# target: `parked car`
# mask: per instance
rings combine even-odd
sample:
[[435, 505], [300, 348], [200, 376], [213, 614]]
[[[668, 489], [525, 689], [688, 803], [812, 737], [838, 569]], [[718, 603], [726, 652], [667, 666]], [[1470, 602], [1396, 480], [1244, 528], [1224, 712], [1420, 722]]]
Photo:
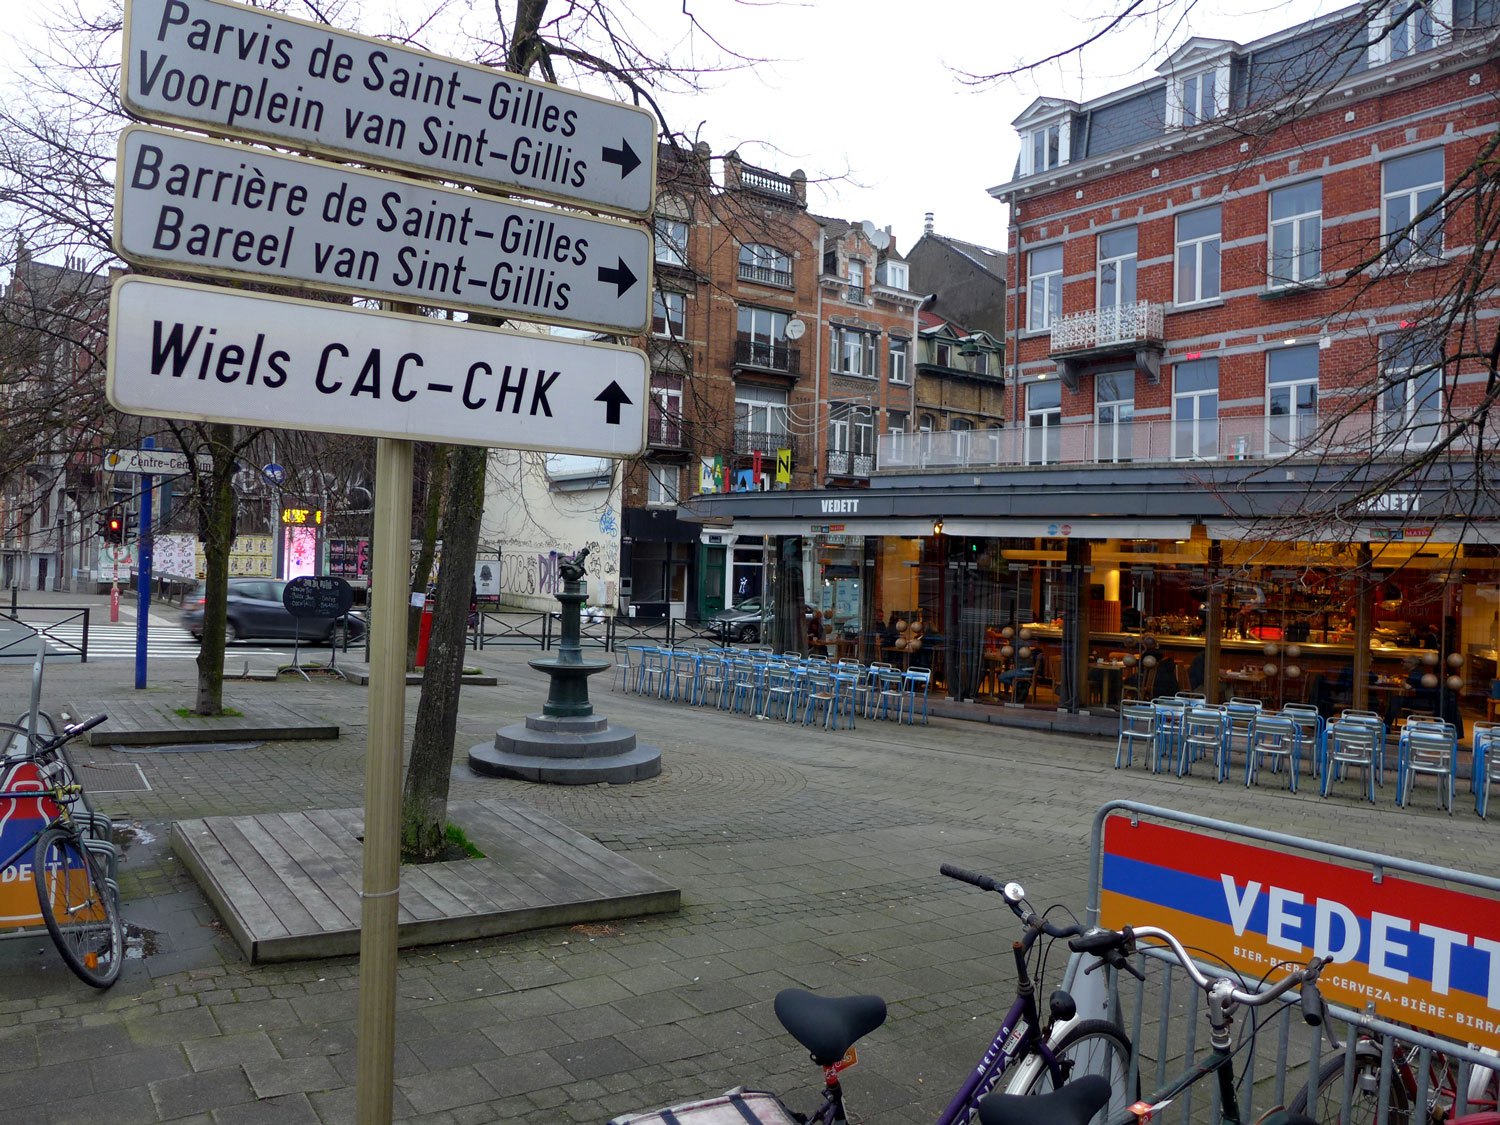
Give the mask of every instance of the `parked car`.
[[[706, 623], [705, 630], [710, 636], [732, 643], [756, 643], [761, 640], [762, 620], [762, 600], [759, 596], [746, 599], [730, 608], [715, 613]], [[804, 604], [804, 622], [810, 622], [817, 612], [812, 607]]]
[[[332, 643], [337, 645], [364, 638], [365, 620], [361, 614], [352, 612], [341, 618], [319, 617], [294, 617], [283, 605], [283, 592], [287, 583], [279, 579], [229, 579], [226, 603], [225, 642], [246, 639], [300, 639], [307, 643]], [[205, 601], [205, 588], [200, 585], [196, 592], [184, 602], [180, 622], [201, 643]]]

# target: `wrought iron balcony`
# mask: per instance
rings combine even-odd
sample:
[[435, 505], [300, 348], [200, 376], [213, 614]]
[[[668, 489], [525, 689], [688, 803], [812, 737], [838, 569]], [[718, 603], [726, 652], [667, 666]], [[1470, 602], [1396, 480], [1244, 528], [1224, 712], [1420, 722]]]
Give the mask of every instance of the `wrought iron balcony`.
[[849, 285], [847, 288], [847, 300], [852, 303], [864, 305], [866, 302], [867, 291], [863, 286]]
[[800, 351], [782, 343], [748, 340], [736, 340], [733, 360], [737, 366], [750, 367], [792, 375], [800, 375]]
[[860, 477], [868, 477], [873, 473], [876, 465], [876, 457], [873, 453], [854, 452], [843, 450], [828, 450], [826, 456], [826, 471], [829, 476]]
[[656, 448], [678, 449], [682, 446], [682, 429], [680, 417], [675, 415], [652, 414], [648, 419], [647, 428], [647, 444]]
[[795, 450], [792, 437], [784, 431], [773, 431], [753, 430], [736, 427], [734, 434], [734, 450], [737, 455], [751, 455], [758, 452], [764, 457], [771, 458], [773, 466], [777, 451], [783, 449], [793, 449], [795, 459]]
[[1164, 310], [1162, 304], [1141, 300], [1134, 303], [1063, 315], [1055, 319], [1052, 326], [1050, 351], [1054, 355], [1065, 353], [1090, 351], [1119, 345], [1131, 347], [1140, 343], [1164, 342]]

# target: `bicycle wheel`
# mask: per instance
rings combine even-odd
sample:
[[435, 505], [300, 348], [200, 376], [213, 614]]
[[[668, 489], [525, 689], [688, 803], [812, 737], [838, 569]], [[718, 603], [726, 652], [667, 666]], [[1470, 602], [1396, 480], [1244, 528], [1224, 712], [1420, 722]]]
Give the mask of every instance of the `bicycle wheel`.
[[[1111, 1102], [1092, 1119], [1096, 1123], [1119, 1119], [1124, 1111], [1139, 1099], [1139, 1079], [1130, 1080], [1131, 1044], [1122, 1030], [1106, 1020], [1085, 1020], [1070, 1028], [1052, 1048], [1052, 1052], [1064, 1069], [1067, 1081], [1085, 1074], [1098, 1074], [1107, 1078], [1111, 1086]], [[1054, 1088], [1049, 1069], [1044, 1064], [1021, 1071], [1006, 1089], [1006, 1093], [1031, 1095], [1049, 1092]], [[1027, 1062], [1041, 1062], [1035, 1056]]]
[[[1309, 1110], [1306, 1085], [1301, 1086], [1286, 1107], [1290, 1113], [1306, 1115], [1322, 1125], [1374, 1125], [1378, 1117], [1379, 1091], [1379, 1059], [1357, 1059], [1348, 1116], [1342, 1113], [1345, 1066], [1345, 1056], [1341, 1053], [1327, 1060], [1319, 1070], [1313, 1105]], [[1393, 1072], [1390, 1083], [1388, 1125], [1410, 1125], [1410, 1097], [1401, 1075]]]
[[55, 826], [45, 830], [38, 839], [33, 860], [33, 870], [40, 908], [46, 927], [68, 966], [85, 982], [97, 988], [108, 988], [119, 977], [124, 953], [123, 930], [117, 902], [106, 882], [99, 861], [83, 847], [74, 830]]

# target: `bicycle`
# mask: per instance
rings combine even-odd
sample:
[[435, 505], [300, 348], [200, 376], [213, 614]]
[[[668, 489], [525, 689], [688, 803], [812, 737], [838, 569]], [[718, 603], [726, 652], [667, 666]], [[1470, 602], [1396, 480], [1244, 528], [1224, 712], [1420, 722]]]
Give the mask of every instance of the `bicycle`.
[[[941, 874], [999, 894], [1023, 925], [1023, 937], [1012, 945], [1018, 976], [1015, 1000], [987, 1048], [933, 1125], [961, 1125], [973, 1121], [981, 1101], [1008, 1073], [1007, 1090], [1034, 1094], [1063, 1088], [1076, 1077], [1090, 1075], [1100, 1077], [1106, 1094], [1102, 1104], [1121, 1111], [1138, 1097], [1138, 1083], [1131, 1082], [1131, 1046], [1123, 1030], [1106, 1020], [1078, 1018], [1074, 997], [1059, 988], [1049, 998], [1049, 1019], [1044, 1028], [1036, 997], [1041, 972], [1032, 973], [1028, 961], [1040, 938], [1066, 938], [1086, 933], [1082, 925], [1057, 926], [1030, 910], [1022, 886], [944, 864]], [[773, 1007], [778, 1020], [823, 1071], [822, 1103], [809, 1115], [791, 1115], [774, 1096], [736, 1091], [700, 1105], [699, 1121], [718, 1121], [706, 1109], [732, 1103], [728, 1120], [759, 1122], [777, 1125], [844, 1125], [847, 1119], [840, 1073], [858, 1061], [854, 1044], [884, 1023], [888, 1011], [884, 999], [874, 995], [826, 997], [798, 989], [786, 989], [776, 995]], [[609, 1125], [646, 1125], [660, 1121], [696, 1125], [691, 1107], [680, 1107], [615, 1118]]]
[[[1137, 951], [1137, 940], [1148, 939], [1162, 943], [1147, 948], [1168, 952], [1207, 995], [1211, 1050], [1193, 1061], [1187, 1070], [1121, 1113], [1109, 1112], [1106, 1125], [1143, 1125], [1158, 1115], [1188, 1087], [1212, 1075], [1217, 1075], [1221, 1125], [1242, 1125], [1234, 1069], [1234, 1048], [1230, 1030], [1237, 1007], [1262, 1007], [1298, 986], [1304, 1020], [1312, 1027], [1323, 1028], [1327, 1014], [1315, 981], [1329, 959], [1316, 957], [1263, 992], [1242, 989], [1228, 976], [1210, 977], [1203, 973], [1182, 943], [1167, 930], [1156, 927], [1128, 927], [1122, 931], [1095, 929], [1068, 942], [1073, 951], [1099, 957], [1101, 961], [1145, 979], [1127, 960]], [[1107, 1101], [1110, 1093], [1095, 1081], [1077, 1083], [1078, 1088], [1028, 1097], [1009, 1093], [992, 1095], [979, 1105], [979, 1125], [1084, 1125]], [[1256, 1125], [1317, 1125], [1311, 1118], [1279, 1107], [1261, 1116]]]
[[[1387, 1088], [1382, 1096], [1381, 1081], [1387, 1042], [1380, 1034], [1362, 1028], [1353, 1047], [1354, 1072], [1346, 1084], [1347, 1054], [1341, 1053], [1328, 1058], [1320, 1066], [1311, 1103], [1319, 1125], [1375, 1125], [1382, 1100], [1387, 1106], [1386, 1125], [1455, 1125], [1459, 1122], [1500, 1121], [1496, 1097], [1500, 1089], [1500, 1071], [1480, 1065], [1466, 1067], [1443, 1053], [1394, 1040], [1389, 1043], [1391, 1058]], [[1309, 1101], [1305, 1086], [1288, 1106], [1296, 1112], [1306, 1112]], [[1421, 1105], [1420, 1116], [1413, 1108]]]
[[[124, 954], [123, 928], [116, 893], [110, 885], [103, 864], [73, 811], [74, 804], [82, 800], [82, 790], [65, 755], [64, 744], [107, 719], [103, 714], [67, 728], [50, 738], [37, 729], [33, 740], [28, 731], [25, 756], [9, 758], [0, 785], [0, 800], [9, 801], [9, 810], [0, 824], [18, 815], [44, 823], [0, 863], [0, 872], [12, 870], [23, 880], [27, 873], [22, 858], [31, 854], [30, 874], [36, 890], [38, 910], [48, 932], [68, 967], [86, 983], [101, 989], [111, 986], [119, 976]], [[13, 733], [6, 744], [16, 746]]]

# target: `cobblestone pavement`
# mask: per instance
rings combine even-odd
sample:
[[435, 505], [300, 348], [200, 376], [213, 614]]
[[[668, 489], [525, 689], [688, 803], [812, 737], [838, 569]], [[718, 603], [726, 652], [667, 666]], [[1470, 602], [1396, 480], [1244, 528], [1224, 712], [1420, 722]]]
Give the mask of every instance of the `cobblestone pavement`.
[[[846, 1083], [852, 1105], [873, 1122], [930, 1122], [986, 1042], [1011, 995], [1013, 921], [999, 900], [937, 876], [944, 860], [1024, 881], [1036, 903], [1085, 903], [1090, 823], [1101, 803], [1121, 797], [1488, 873], [1497, 868], [1496, 832], [1460, 804], [1454, 817], [1439, 813], [1428, 789], [1415, 807], [1397, 811], [1389, 783], [1374, 808], [1345, 794], [1323, 802], [1313, 794], [1114, 771], [1112, 743], [946, 720], [915, 727], [863, 722], [854, 732], [809, 730], [612, 693], [605, 675], [593, 680], [597, 709], [663, 749], [663, 775], [631, 786], [547, 787], [477, 777], [455, 766], [453, 798], [493, 795], [524, 800], [681, 886], [681, 913], [402, 952], [400, 957], [395, 1106], [401, 1119], [427, 1123], [592, 1121], [745, 1083], [777, 1090], [807, 1109], [820, 1077], [775, 1022], [769, 1000], [783, 986], [883, 994], [891, 1004], [888, 1024], [870, 1037]], [[337, 742], [266, 744], [254, 749], [181, 753], [82, 751], [84, 761], [139, 764], [151, 790], [98, 795], [123, 826], [122, 891], [136, 957], [113, 989], [98, 995], [69, 974], [44, 936], [0, 943], [0, 1118], [20, 1122], [340, 1122], [353, 1120], [357, 959], [256, 967], [245, 963], [164, 843], [173, 817], [362, 805], [366, 689], [338, 681], [227, 684], [227, 700], [272, 697], [344, 725]], [[457, 757], [539, 706], [546, 686], [523, 662], [535, 652], [512, 648], [473, 655], [500, 686], [464, 689]], [[47, 705], [76, 712], [135, 697], [130, 664], [48, 665]], [[152, 669], [150, 693], [190, 704], [193, 664], [166, 660]], [[0, 667], [0, 708], [23, 707], [28, 683], [23, 669]], [[406, 715], [414, 720], [418, 689], [409, 688]]]

